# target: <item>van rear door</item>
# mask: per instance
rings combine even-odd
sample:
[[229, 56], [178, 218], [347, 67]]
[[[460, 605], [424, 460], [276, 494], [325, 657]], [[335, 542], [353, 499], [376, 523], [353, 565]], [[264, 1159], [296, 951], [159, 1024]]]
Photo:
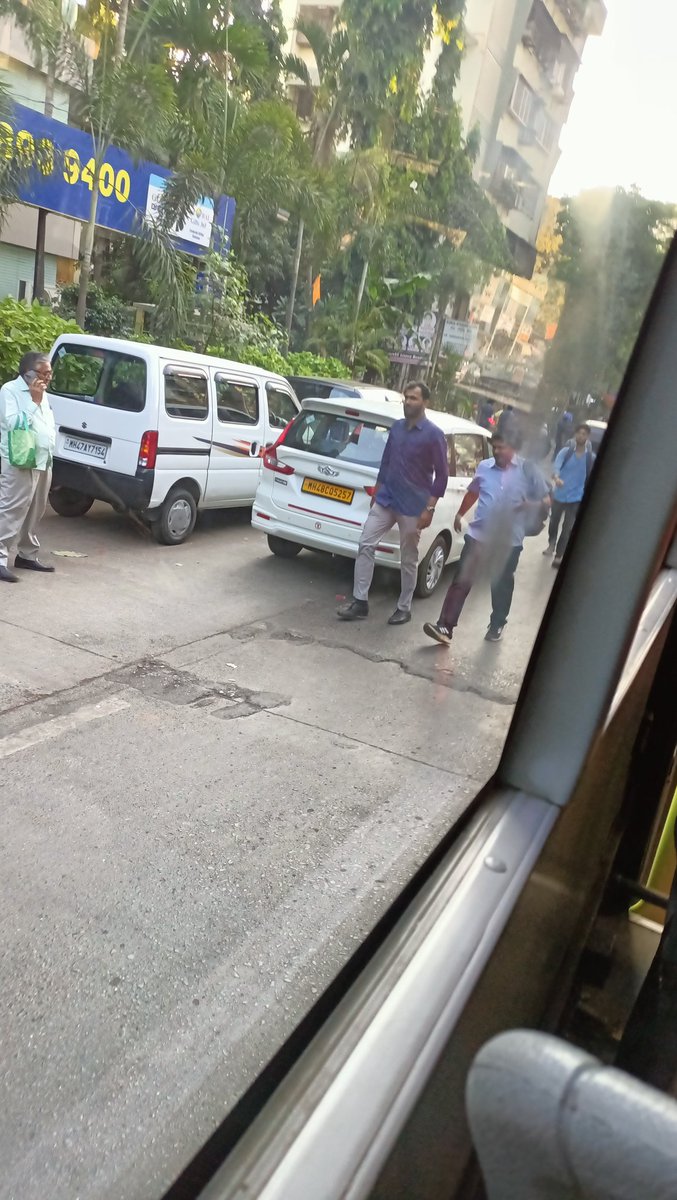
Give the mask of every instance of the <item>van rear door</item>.
[[53, 376], [49, 392], [50, 403], [54, 413], [57, 432], [55, 458], [128, 476], [135, 476], [143, 432], [156, 426], [155, 413], [150, 419], [147, 409], [149, 367], [143, 357], [98, 345], [70, 342], [59, 344], [52, 357]]

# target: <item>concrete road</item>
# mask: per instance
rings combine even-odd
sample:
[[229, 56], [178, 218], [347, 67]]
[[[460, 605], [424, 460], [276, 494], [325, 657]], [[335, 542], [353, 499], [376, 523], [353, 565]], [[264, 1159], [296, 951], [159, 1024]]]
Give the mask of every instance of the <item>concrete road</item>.
[[414, 622], [399, 630], [385, 625], [398, 594], [394, 576], [376, 574], [370, 621], [348, 626], [335, 620], [336, 603], [350, 592], [352, 564], [305, 552], [293, 562], [274, 559], [244, 513], [208, 515], [186, 547], [159, 548], [126, 519], [99, 505], [84, 520], [45, 519], [43, 542], [59, 572], [54, 577], [23, 574], [19, 586], [0, 585], [0, 757], [3, 768], [0, 1197], [15, 1200], [149, 1200], [159, 1196], [210, 1133], [495, 767], [553, 575], [538, 542], [528, 544], [520, 570], [512, 620], [501, 645], [484, 644], [489, 598], [482, 587], [472, 594], [451, 653], [421, 635], [422, 620], [436, 618], [440, 599], [416, 603]]

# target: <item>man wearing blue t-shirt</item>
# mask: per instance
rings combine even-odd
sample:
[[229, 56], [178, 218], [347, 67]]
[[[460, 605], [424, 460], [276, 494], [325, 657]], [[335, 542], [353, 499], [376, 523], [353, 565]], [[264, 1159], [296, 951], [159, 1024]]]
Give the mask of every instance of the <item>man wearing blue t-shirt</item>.
[[581, 423], [576, 429], [573, 442], [561, 449], [555, 458], [552, 496], [547, 548], [543, 552], [544, 556], [554, 555], [552, 566], [557, 569], [561, 564], [595, 458], [589, 442], [590, 427]]

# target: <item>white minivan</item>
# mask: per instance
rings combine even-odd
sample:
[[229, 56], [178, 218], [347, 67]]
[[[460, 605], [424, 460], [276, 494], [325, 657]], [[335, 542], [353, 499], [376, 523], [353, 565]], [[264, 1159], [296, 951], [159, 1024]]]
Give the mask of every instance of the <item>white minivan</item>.
[[[355, 558], [362, 527], [367, 517], [385, 444], [392, 424], [403, 416], [403, 404], [392, 401], [364, 398], [303, 399], [302, 410], [273, 447], [264, 452], [262, 474], [252, 512], [253, 527], [267, 534], [270, 551], [282, 557], [294, 557], [305, 547]], [[441, 428], [447, 444], [450, 477], [445, 496], [437, 505], [432, 523], [421, 535], [417, 595], [428, 596], [437, 588], [446, 562], [459, 558], [464, 538], [454, 532], [453, 523], [461, 498], [480, 461], [491, 454], [486, 430], [468, 420], [428, 409], [427, 417]], [[401, 567], [398, 528], [393, 529], [376, 550], [376, 563], [394, 569]]]
[[96, 498], [110, 502], [117, 510], [142, 513], [158, 541], [169, 545], [186, 541], [194, 527], [198, 510], [251, 505], [258, 486], [263, 448], [272, 444], [300, 407], [291, 385], [282, 377], [241, 363], [131, 341], [80, 334], [59, 336], [51, 352], [53, 377], [48, 394], [58, 429], [50, 504], [61, 516], [80, 516], [87, 512]]

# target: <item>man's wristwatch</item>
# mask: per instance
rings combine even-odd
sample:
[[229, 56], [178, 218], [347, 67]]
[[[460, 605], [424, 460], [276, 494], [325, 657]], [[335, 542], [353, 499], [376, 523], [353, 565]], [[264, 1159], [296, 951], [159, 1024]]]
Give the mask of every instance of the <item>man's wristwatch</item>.
[[436, 506], [427, 506], [425, 511], [432, 513], [436, 512]]

